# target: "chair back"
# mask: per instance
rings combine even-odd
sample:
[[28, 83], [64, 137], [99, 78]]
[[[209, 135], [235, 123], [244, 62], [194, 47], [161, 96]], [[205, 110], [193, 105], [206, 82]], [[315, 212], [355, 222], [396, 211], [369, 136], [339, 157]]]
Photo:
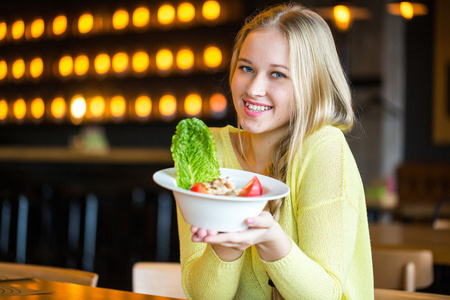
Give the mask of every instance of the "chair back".
[[431, 250], [421, 249], [400, 249], [380, 248], [372, 247], [372, 253], [374, 276], [374, 288], [403, 290], [412, 292], [430, 286], [433, 282], [434, 278], [433, 265], [433, 256]]
[[184, 293], [181, 282], [181, 267], [179, 263], [146, 262], [138, 262], [133, 265], [132, 276], [132, 286], [133, 292], [161, 296], [177, 298], [183, 299], [187, 299]]
[[5, 262], [0, 262], [0, 276], [4, 276], [7, 277], [12, 276], [16, 277], [46, 280], [53, 281], [71, 283], [95, 287], [97, 286], [98, 278], [98, 274], [90, 272], [75, 269], [71, 269], [56, 267], [45, 266], [26, 264], [11, 263]]

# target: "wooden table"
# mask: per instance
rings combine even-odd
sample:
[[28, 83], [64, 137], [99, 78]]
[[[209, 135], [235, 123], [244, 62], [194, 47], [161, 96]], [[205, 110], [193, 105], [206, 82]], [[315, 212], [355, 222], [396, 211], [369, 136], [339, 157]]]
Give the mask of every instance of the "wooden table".
[[1, 282], [0, 285], [4, 286], [4, 285], [12, 287], [29, 289], [38, 291], [48, 291], [48, 293], [33, 295], [14, 296], [13, 299], [36, 300], [69, 300], [73, 299], [82, 300], [112, 300], [110, 299], [119, 300], [123, 299], [130, 300], [172, 300], [177, 298], [147, 295], [124, 291], [96, 287], [92, 287], [74, 284], [32, 279], [34, 280], [21, 280], [5, 282]]
[[415, 299], [420, 300], [439, 300], [439, 299], [443, 300], [445, 299], [450, 300], [450, 296], [437, 294], [417, 292], [410, 292], [397, 290], [383, 289], [379, 289], [375, 288], [374, 293], [374, 300], [410, 300]]
[[433, 253], [433, 259], [436, 264], [446, 265], [450, 266], [450, 230], [438, 230], [432, 229], [431, 225], [404, 224], [400, 223], [390, 223], [386, 224], [380, 223], [371, 223], [369, 226], [371, 241], [373, 247], [395, 248], [410, 249], [430, 249]]

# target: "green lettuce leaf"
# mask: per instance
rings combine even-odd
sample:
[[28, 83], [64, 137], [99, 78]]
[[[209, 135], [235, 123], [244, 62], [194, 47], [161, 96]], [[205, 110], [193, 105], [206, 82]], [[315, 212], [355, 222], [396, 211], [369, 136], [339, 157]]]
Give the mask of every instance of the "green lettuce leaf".
[[217, 160], [215, 142], [211, 132], [204, 122], [196, 118], [188, 118], [180, 121], [177, 126], [175, 135], [172, 138], [171, 150], [177, 173], [177, 182], [178, 186], [185, 189], [189, 189], [195, 182], [203, 182], [212, 180], [216, 178], [220, 177], [219, 165]]

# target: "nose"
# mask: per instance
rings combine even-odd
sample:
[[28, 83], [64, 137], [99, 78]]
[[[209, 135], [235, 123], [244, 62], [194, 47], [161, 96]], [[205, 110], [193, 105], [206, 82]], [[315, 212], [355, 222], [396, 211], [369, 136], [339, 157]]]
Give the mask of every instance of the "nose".
[[246, 93], [251, 97], [261, 97], [266, 95], [266, 84], [265, 79], [260, 76], [254, 76], [250, 82], [248, 84], [246, 89]]

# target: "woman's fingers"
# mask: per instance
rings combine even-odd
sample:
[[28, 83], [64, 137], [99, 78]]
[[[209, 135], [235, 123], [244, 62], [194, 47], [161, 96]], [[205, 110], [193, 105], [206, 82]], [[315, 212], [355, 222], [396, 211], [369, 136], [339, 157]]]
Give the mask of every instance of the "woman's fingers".
[[274, 221], [272, 216], [269, 212], [265, 211], [263, 211], [259, 216], [251, 218], [246, 219], [246, 223], [249, 227], [256, 228], [268, 228], [272, 226]]

